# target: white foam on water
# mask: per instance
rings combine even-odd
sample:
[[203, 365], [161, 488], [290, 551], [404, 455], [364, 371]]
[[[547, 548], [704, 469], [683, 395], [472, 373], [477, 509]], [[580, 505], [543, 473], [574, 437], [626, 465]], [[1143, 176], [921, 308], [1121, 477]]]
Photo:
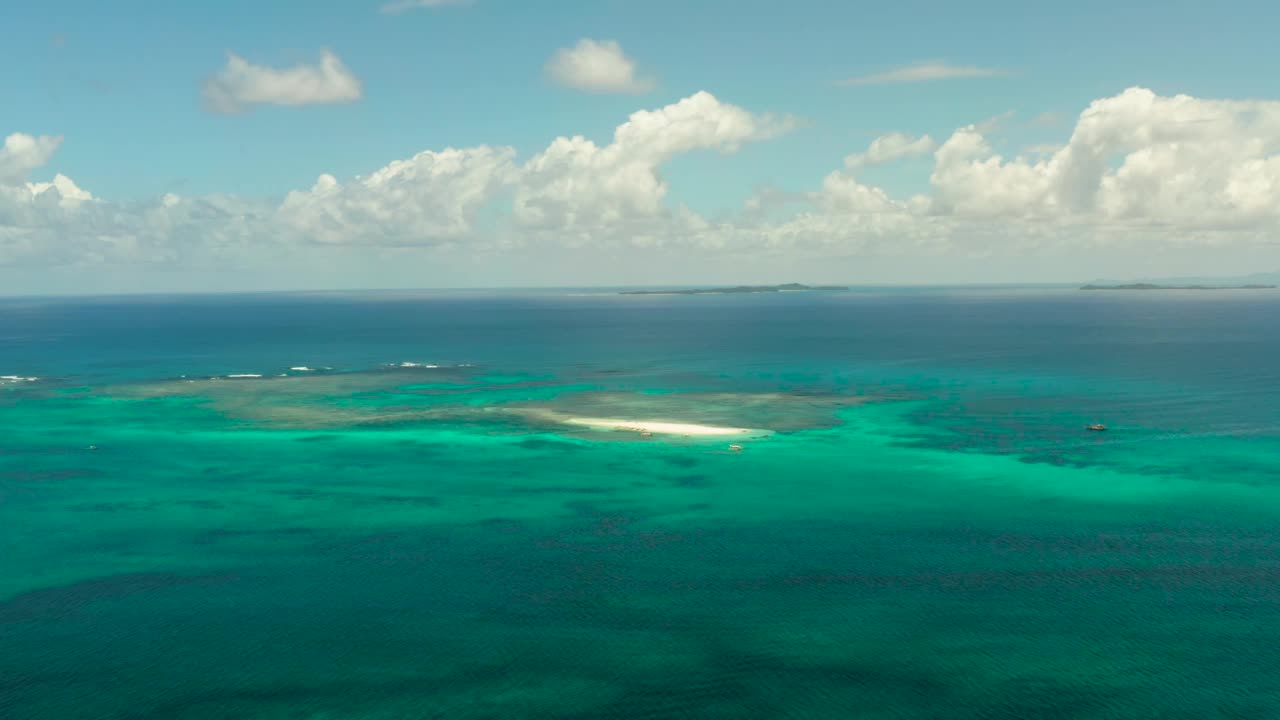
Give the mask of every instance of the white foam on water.
[[0, 376], [0, 384], [11, 384], [27, 382], [35, 382], [39, 380], [39, 378], [35, 377], [12, 375]]

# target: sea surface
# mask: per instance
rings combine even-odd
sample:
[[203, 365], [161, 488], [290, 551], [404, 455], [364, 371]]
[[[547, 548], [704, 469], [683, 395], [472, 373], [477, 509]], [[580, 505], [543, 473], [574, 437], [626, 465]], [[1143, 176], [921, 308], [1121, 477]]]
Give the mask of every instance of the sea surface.
[[[0, 387], [0, 715], [4, 720], [836, 718], [962, 720], [1104, 719], [1263, 720], [1280, 717], [1280, 292], [1088, 292], [1067, 289], [926, 289], [713, 296], [621, 296], [604, 291], [339, 293], [0, 300]], [[752, 429], [745, 440], [657, 435], [565, 424], [571, 416], [658, 420]]]

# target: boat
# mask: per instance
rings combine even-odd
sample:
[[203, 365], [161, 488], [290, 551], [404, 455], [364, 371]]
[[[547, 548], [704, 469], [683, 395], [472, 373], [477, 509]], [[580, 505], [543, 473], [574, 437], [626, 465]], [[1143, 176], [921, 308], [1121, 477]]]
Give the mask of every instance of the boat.
[[1090, 431], [1106, 431], [1107, 429], [1106, 425], [1101, 423], [1095, 423], [1086, 426], [1086, 429]]
[[732, 444], [727, 448], [731, 451], [741, 451], [744, 446], [736, 444]]

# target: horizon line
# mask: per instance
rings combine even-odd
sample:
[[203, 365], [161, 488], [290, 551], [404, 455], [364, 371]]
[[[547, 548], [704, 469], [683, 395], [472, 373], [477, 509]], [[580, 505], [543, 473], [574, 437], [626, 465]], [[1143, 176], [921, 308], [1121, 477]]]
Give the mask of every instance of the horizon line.
[[[770, 287], [789, 283], [707, 283], [670, 285], [648, 284], [574, 285], [499, 285], [439, 287], [430, 286], [370, 288], [293, 288], [205, 290], [183, 290], [68, 292], [0, 294], [0, 300], [11, 300], [37, 298], [181, 297], [258, 295], [352, 294], [511, 291], [593, 291], [647, 289], [666, 290], [711, 289], [728, 289], [736, 287]], [[921, 283], [815, 283], [812, 287], [830, 287], [834, 285], [850, 289], [939, 288], [1053, 288], [1078, 287], [1100, 281], [1096, 280], [1086, 281], [1041, 281], [1033, 282], [977, 281]]]

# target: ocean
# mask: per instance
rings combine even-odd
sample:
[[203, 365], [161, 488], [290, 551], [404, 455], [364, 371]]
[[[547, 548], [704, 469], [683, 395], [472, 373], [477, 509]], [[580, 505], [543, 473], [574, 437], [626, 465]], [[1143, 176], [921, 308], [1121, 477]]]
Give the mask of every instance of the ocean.
[[[555, 718], [835, 718], [963, 720], [1096, 719], [1260, 720], [1280, 717], [1280, 299], [1278, 291], [1087, 292], [1048, 288], [867, 288], [844, 292], [628, 297], [605, 291], [335, 293], [0, 299], [0, 682], [3, 720]], [[735, 436], [615, 430], [619, 420], [745, 429]]]

